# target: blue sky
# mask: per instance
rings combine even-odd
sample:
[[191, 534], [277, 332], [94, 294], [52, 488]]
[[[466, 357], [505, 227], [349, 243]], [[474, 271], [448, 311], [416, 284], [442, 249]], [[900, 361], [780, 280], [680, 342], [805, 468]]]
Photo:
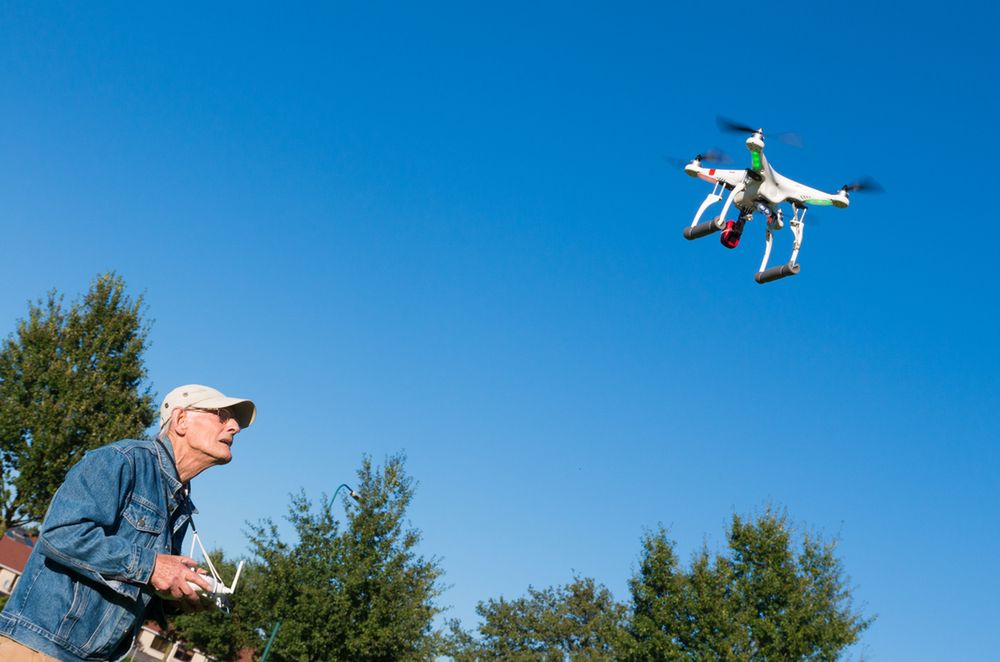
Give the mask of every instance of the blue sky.
[[[859, 606], [879, 618], [852, 655], [874, 660], [985, 659], [995, 650], [997, 526], [997, 297], [991, 256], [997, 100], [991, 81], [999, 55], [986, 7], [960, 1], [928, 14], [872, 4], [722, 4], [558, 3], [469, 8], [468, 3], [318, 5], [279, 9], [266, 5], [5, 4], [0, 9], [0, 218], [3, 230], [0, 328], [9, 334], [32, 300], [54, 287], [76, 297], [99, 271], [115, 270], [146, 300], [153, 323], [147, 365], [158, 397], [179, 383], [200, 382], [257, 400], [260, 419], [237, 440], [234, 463], [196, 479], [201, 531], [209, 543], [242, 553], [244, 521], [283, 516], [290, 491], [317, 497], [352, 479], [361, 459], [404, 451], [419, 488], [410, 515], [426, 555], [442, 557], [450, 614], [472, 624], [475, 602], [592, 575], [624, 601], [644, 530], [664, 523], [685, 559], [703, 544], [719, 549], [731, 513], [757, 514], [769, 503], [786, 508], [793, 523], [835, 538]], [[763, 228], [757, 219], [736, 251], [681, 237], [708, 188], [667, 163], [715, 146], [744, 159], [743, 137], [718, 132], [716, 114], [803, 137], [802, 150], [769, 140], [767, 154], [780, 173], [829, 191], [863, 174], [878, 178], [887, 193], [854, 197], [848, 210], [815, 209], [807, 219], [799, 276], [762, 287], [752, 280], [763, 250]], [[791, 250], [788, 233], [776, 236], [775, 264]]]

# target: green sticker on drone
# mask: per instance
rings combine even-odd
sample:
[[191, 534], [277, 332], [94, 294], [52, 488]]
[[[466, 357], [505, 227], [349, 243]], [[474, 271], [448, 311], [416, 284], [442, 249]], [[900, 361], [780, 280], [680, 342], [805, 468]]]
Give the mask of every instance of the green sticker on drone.
[[803, 201], [804, 203], [818, 206], [830, 206], [834, 203], [830, 200], [826, 199], [808, 199]]
[[751, 151], [752, 159], [752, 169], [755, 171], [759, 171], [761, 168], [761, 160], [760, 153], [756, 151]]

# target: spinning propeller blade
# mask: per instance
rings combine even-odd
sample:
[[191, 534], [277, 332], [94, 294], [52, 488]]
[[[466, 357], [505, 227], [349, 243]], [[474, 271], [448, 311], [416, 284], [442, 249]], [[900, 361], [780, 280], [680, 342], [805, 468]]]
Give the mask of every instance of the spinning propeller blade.
[[778, 133], [776, 137], [779, 141], [790, 146], [801, 148], [803, 147], [803, 142], [801, 137], [798, 133], [791, 132]]
[[[727, 154], [721, 150], [713, 148], [708, 150], [702, 154], [698, 154], [695, 159], [702, 162], [711, 163], [717, 163], [724, 164], [732, 162], [732, 158]], [[664, 157], [670, 164], [682, 170], [692, 159], [681, 159], [673, 157]]]
[[[725, 132], [746, 134], [747, 133], [755, 133], [764, 130], [752, 128], [748, 125], [738, 123], [723, 117], [717, 115], [717, 122], [720, 129]], [[774, 138], [788, 145], [801, 148], [803, 144], [800, 134], [792, 132], [775, 133]]]
[[871, 177], [864, 177], [856, 181], [845, 185], [840, 189], [848, 193], [856, 191], [880, 193], [884, 191], [883, 187]]
[[696, 156], [697, 160], [706, 162], [723, 163], [731, 163], [733, 159], [721, 150], [712, 148], [704, 153]]
[[755, 133], [758, 129], [741, 124], [720, 116], [717, 116], [717, 121], [719, 128], [723, 131], [733, 133]]

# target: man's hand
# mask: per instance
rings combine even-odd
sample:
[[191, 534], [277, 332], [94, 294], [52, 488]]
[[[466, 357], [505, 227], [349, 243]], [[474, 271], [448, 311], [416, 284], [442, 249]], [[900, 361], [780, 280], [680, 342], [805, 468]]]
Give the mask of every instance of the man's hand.
[[157, 554], [150, 583], [159, 594], [190, 603], [200, 604], [200, 596], [187, 582], [193, 582], [207, 591], [211, 590], [211, 586], [196, 570], [198, 563], [190, 557], [161, 554]]

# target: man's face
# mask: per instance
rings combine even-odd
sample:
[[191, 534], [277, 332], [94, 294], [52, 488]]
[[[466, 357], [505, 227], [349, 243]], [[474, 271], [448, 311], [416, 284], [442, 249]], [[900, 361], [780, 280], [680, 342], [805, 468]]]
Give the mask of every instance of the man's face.
[[235, 436], [241, 429], [236, 419], [228, 409], [210, 410], [188, 409], [188, 442], [192, 450], [207, 457], [211, 464], [225, 464], [231, 461], [232, 457], [231, 447]]

